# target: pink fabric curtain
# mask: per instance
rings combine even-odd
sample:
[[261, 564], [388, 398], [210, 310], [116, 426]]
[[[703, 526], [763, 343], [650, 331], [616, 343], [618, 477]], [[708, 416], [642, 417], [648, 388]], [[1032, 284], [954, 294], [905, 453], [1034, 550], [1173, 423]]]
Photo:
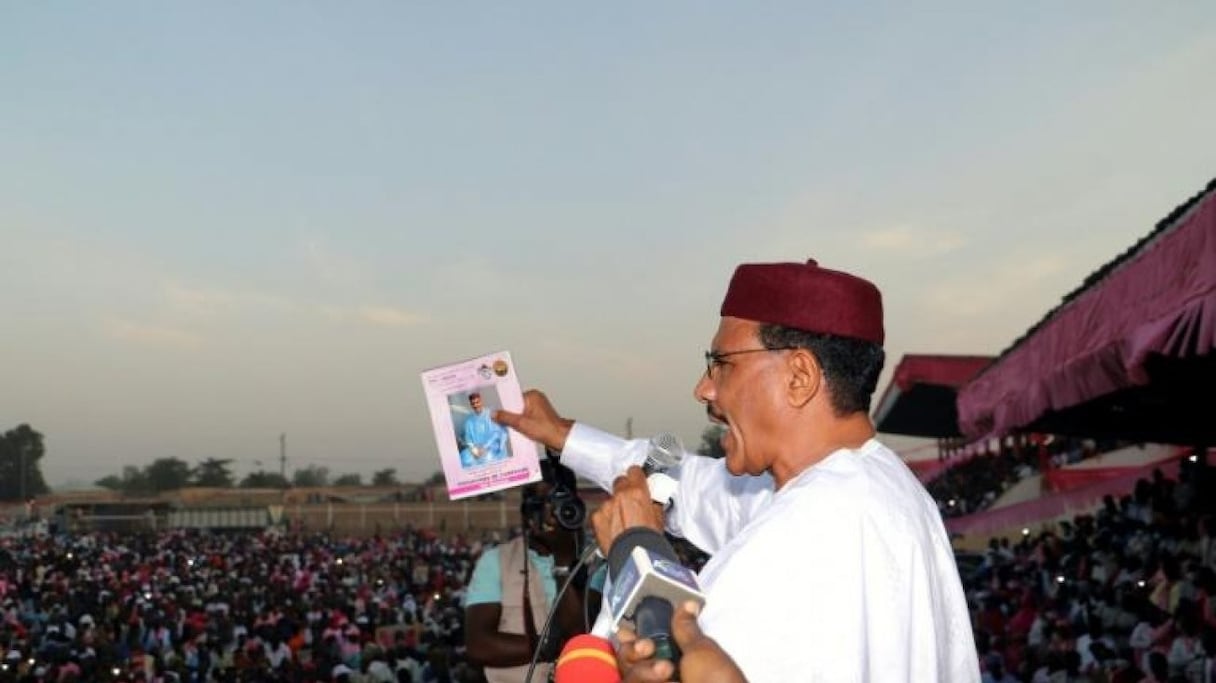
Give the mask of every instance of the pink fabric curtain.
[[958, 407], [960, 430], [971, 438], [1003, 435], [1030, 423], [1048, 411], [1065, 409], [1125, 387], [1147, 384], [1145, 361], [1152, 353], [1181, 359], [1209, 355], [1216, 346], [1216, 189], [1211, 189], [1177, 220], [1176, 226], [1142, 247], [1139, 253], [1060, 309], [1034, 333], [959, 391]]

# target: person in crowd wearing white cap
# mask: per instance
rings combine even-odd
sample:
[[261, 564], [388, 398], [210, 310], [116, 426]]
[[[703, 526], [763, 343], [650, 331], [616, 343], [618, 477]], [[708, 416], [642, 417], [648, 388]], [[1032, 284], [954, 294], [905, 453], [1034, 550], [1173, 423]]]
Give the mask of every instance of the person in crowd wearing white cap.
[[350, 667], [345, 664], [338, 664], [331, 670], [331, 679], [336, 683], [348, 683], [351, 679], [351, 677], [354, 672]]

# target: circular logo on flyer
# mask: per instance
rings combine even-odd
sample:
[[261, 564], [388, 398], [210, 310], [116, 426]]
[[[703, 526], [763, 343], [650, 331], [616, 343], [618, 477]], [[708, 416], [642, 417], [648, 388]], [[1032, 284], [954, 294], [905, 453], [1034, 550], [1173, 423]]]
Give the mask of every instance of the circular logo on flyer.
[[497, 376], [502, 377], [508, 373], [509, 369], [508, 365], [505, 360], [499, 359], [494, 362], [493, 367], [493, 371]]
[[489, 380], [492, 376], [492, 372], [490, 367], [484, 364], [479, 367], [477, 372], [482, 379]]

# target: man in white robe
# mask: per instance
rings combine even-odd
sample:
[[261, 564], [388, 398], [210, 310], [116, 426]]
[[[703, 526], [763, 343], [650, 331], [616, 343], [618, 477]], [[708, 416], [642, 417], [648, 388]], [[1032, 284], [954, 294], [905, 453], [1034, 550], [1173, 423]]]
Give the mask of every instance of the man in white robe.
[[461, 466], [467, 468], [500, 461], [508, 458], [507, 441], [507, 432], [502, 426], [494, 422], [485, 410], [480, 393], [473, 392], [468, 397], [472, 413], [465, 419], [461, 431], [461, 439], [462, 447], [460, 451]]
[[[871, 282], [810, 263], [746, 264], [737, 268], [722, 306], [720, 326], [706, 355], [707, 369], [693, 391], [712, 419], [726, 427], [722, 442], [725, 459], [686, 456], [678, 471], [679, 487], [667, 515], [651, 502], [638, 466], [646, 458], [647, 442], [624, 440], [559, 416], [542, 393], [528, 392], [523, 414], [499, 412], [498, 420], [562, 453], [562, 463], [615, 493], [592, 517], [599, 543], [605, 550], [623, 529], [633, 526], [661, 527], [686, 538], [713, 556], [698, 576], [707, 597], [698, 625], [735, 661], [750, 683], [788, 683], [792, 681], [979, 681], [980, 675], [967, 607], [948, 538], [934, 502], [900, 459], [876, 439], [868, 408], [884, 359], [881, 296]], [[671, 665], [645, 659], [653, 651], [643, 640], [625, 644], [618, 656], [628, 681], [664, 681]]]

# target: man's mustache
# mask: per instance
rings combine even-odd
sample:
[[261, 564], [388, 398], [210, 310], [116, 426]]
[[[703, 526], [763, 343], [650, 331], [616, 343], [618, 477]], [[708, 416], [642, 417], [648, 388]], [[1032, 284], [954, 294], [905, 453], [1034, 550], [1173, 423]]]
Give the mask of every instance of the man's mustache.
[[712, 404], [706, 403], [706, 411], [707, 415], [711, 420], [724, 423], [727, 421], [725, 415], [715, 409], [715, 408]]

